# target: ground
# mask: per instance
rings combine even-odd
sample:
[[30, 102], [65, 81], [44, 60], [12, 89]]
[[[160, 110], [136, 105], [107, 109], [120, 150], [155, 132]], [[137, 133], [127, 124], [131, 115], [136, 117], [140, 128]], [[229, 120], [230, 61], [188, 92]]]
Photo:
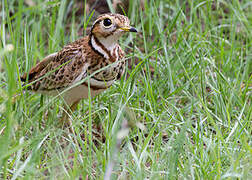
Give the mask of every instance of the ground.
[[[94, 0], [80, 1], [54, 0], [50, 1], [36, 0], [11, 1], [1, 0], [0, 5], [0, 43], [0, 177], [4, 179], [28, 178], [33, 179], [71, 179], [75, 178], [86, 179], [252, 179], [252, 173], [252, 115], [251, 97], [252, 91], [252, 32], [252, 5], [249, 0], [219, 1], [190, 0], [186, 1], [143, 0], [99, 1]], [[107, 91], [92, 99], [83, 100], [71, 117], [75, 134], [69, 132], [67, 128], [59, 128], [59, 119], [63, 112], [64, 103], [61, 98], [43, 96], [26, 91], [20, 80], [20, 76], [48, 54], [58, 51], [65, 45], [87, 34], [92, 23], [97, 15], [109, 11], [123, 13], [129, 17], [132, 25], [141, 33], [125, 35], [119, 42], [125, 51], [128, 63], [127, 74]]]

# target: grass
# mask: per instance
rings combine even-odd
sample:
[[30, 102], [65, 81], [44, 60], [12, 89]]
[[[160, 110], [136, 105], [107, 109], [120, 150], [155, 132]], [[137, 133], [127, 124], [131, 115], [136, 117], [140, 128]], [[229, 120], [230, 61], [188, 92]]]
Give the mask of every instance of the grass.
[[[217, 1], [200, 0], [176, 1], [155, 0], [143, 1], [144, 11], [141, 10], [139, 1], [129, 1], [129, 8], [125, 10], [132, 23], [141, 33], [137, 35], [131, 34], [122, 38], [120, 43], [127, 52], [127, 58], [137, 59], [139, 64], [128, 70], [128, 78], [124, 77], [105, 92], [95, 98], [84, 100], [71, 115], [76, 136], [63, 129], [57, 127], [60, 115], [63, 111], [63, 102], [60, 98], [42, 97], [41, 95], [23, 91], [20, 80], [20, 76], [48, 54], [59, 50], [66, 44], [79, 38], [78, 31], [92, 23], [88, 13], [80, 17], [75, 16], [74, 1], [49, 1], [35, 0], [35, 6], [28, 6], [22, 1], [13, 1], [1, 0], [0, 5], [1, 10], [0, 77], [0, 178], [5, 179], [71, 179], [79, 177], [93, 179], [239, 179], [252, 179], [252, 173], [252, 114], [251, 96], [252, 80], [252, 32], [252, 4], [249, 0]], [[48, 110], [48, 120], [44, 119], [43, 114]], [[12, 100], [17, 93], [22, 94]], [[150, 64], [154, 70], [151, 74]]]

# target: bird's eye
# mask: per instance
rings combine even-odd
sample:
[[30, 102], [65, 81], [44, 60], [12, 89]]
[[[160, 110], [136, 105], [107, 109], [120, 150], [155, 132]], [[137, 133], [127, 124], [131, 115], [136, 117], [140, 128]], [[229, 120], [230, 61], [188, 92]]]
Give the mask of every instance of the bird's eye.
[[105, 18], [107, 19], [104, 19], [103, 24], [106, 28], [107, 27], [111, 26], [112, 22], [111, 21], [109, 18]]

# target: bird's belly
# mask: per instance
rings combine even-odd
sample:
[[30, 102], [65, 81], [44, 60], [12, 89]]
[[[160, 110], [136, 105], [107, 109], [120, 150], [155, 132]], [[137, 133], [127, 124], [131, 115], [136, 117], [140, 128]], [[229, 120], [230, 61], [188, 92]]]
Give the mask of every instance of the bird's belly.
[[[70, 89], [64, 93], [63, 98], [64, 96], [65, 103], [69, 105], [70, 106], [75, 102], [81, 99], [87, 99], [89, 96], [89, 89], [86, 85], [82, 84], [80, 85], [79, 85]], [[95, 96], [100, 93], [104, 91], [105, 90], [107, 89], [91, 89], [90, 87], [90, 93], [91, 97]]]

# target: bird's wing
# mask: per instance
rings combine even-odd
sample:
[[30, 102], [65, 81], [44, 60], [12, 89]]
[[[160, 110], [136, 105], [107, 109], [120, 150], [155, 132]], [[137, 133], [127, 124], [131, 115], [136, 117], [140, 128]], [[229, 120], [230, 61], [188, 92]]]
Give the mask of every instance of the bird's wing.
[[29, 72], [28, 74], [26, 73], [25, 72], [23, 76], [21, 76], [21, 81], [25, 82], [27, 78], [28, 75], [28, 82], [32, 82], [38, 73], [40, 73], [50, 62], [54, 60], [54, 59], [57, 55], [57, 53], [53, 53], [51, 54], [46, 57], [40, 62], [35, 65]]
[[72, 43], [71, 45], [64, 47], [60, 52], [52, 54], [48, 56], [34, 67], [30, 71], [29, 73], [22, 76], [21, 80], [25, 82], [26, 78], [31, 85], [27, 88], [34, 91], [45, 91], [58, 90], [67, 86], [69, 86], [78, 79], [83, 79], [79, 77], [86, 75], [87, 64], [85, 60], [85, 54], [81, 46], [75, 46]]

